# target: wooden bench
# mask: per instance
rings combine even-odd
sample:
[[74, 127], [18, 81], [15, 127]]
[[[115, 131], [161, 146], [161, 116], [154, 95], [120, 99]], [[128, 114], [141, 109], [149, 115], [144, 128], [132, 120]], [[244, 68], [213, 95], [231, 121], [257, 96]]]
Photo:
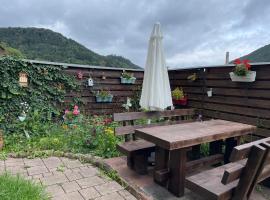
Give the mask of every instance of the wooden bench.
[[[114, 112], [113, 117], [114, 121], [118, 122], [122, 122], [122, 126], [115, 128], [115, 135], [125, 135], [125, 142], [117, 146], [118, 150], [127, 156], [127, 164], [130, 168], [135, 170], [138, 174], [143, 174], [147, 173], [148, 159], [149, 155], [155, 150], [155, 145], [152, 143], [145, 140], [136, 138], [134, 134], [135, 130], [141, 128], [157, 126], [173, 124], [180, 123], [185, 123], [193, 121], [194, 109], [178, 109], [174, 110], [159, 111], [139, 112], [115, 113]], [[134, 120], [147, 119], [162, 119], [161, 121], [149, 124], [137, 125]]]
[[232, 152], [230, 159], [231, 163], [209, 170], [200, 173], [186, 178], [185, 185], [187, 188], [196, 193], [208, 200], [228, 200], [226, 199], [240, 200], [249, 199], [256, 184], [264, 180], [270, 176], [270, 159], [269, 155], [270, 149], [270, 138], [267, 138], [260, 140], [235, 147]]

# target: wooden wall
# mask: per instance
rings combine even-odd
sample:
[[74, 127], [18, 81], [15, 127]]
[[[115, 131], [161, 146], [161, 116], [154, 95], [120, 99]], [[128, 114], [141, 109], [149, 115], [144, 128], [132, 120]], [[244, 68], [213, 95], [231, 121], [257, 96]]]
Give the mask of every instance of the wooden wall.
[[[83, 68], [74, 68], [70, 67], [65, 70], [66, 73], [76, 76], [80, 70], [83, 74], [83, 79], [79, 80], [81, 87], [80, 85], [81, 92], [69, 93], [66, 97], [66, 101], [71, 101], [73, 97], [78, 97], [82, 100], [83, 104], [83, 109], [86, 114], [111, 114], [115, 112], [121, 112], [125, 110], [122, 106], [126, 101], [127, 97], [133, 97], [136, 92], [140, 89], [143, 79], [143, 71], [131, 71], [137, 79], [135, 85], [126, 85], [120, 84], [120, 77], [123, 70], [109, 69], [105, 69]], [[94, 92], [103, 89], [110, 90], [114, 97], [112, 103], [96, 103]], [[94, 80], [94, 86], [90, 87], [86, 86], [87, 79], [91, 76]], [[102, 75], [106, 77], [106, 79], [102, 79]]]
[[[259, 128], [255, 134], [263, 137], [270, 136], [270, 65], [258, 65], [252, 66], [252, 70], [256, 71], [257, 73], [256, 81], [252, 83], [246, 83], [232, 82], [228, 73], [232, 71], [233, 67], [217, 67], [205, 68], [205, 72], [203, 68], [184, 70], [178, 70], [170, 71], [170, 80], [172, 89], [177, 86], [182, 86], [184, 90], [188, 95], [189, 101], [189, 106], [196, 108], [202, 113], [204, 118], [217, 118], [239, 122], [255, 125]], [[187, 76], [194, 73], [198, 74], [198, 79], [193, 82], [187, 81]], [[213, 88], [213, 96], [208, 98], [206, 92], [209, 88]]]

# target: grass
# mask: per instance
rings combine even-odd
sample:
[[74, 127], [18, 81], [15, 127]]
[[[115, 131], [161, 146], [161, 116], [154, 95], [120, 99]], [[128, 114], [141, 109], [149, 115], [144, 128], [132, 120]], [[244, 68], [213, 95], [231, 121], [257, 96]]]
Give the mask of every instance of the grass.
[[7, 173], [3, 173], [5, 174], [0, 175], [0, 199], [3, 200], [48, 200], [50, 199], [46, 193], [45, 192], [43, 187], [39, 185], [35, 184], [30, 181], [24, 179], [20, 176], [19, 175], [15, 176], [13, 176]]

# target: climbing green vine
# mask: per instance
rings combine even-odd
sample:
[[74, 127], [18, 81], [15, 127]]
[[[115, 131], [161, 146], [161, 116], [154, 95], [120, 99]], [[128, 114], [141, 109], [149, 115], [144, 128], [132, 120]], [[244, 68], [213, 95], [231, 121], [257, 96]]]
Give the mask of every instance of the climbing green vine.
[[[3, 129], [7, 133], [13, 132], [13, 125], [18, 119], [22, 112], [32, 112], [38, 109], [42, 114], [45, 121], [51, 118], [52, 113], [55, 115], [59, 114], [60, 105], [64, 102], [65, 93], [76, 90], [79, 88], [75, 78], [63, 72], [63, 68], [59, 66], [36, 64], [30, 62], [17, 59], [10, 57], [1, 57], [0, 60], [0, 129]], [[19, 84], [19, 75], [20, 71], [26, 73], [28, 77], [28, 87], [21, 87]]]

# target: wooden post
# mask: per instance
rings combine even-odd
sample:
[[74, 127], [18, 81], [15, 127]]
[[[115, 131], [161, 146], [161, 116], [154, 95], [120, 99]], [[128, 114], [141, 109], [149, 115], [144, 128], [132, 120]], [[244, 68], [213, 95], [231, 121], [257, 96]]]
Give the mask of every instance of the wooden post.
[[184, 196], [185, 181], [186, 167], [186, 160], [187, 148], [182, 148], [184, 149], [178, 149], [170, 151], [170, 155], [169, 168], [170, 175], [168, 187], [168, 190], [178, 197]]
[[[155, 171], [166, 169], [168, 168], [168, 161], [169, 155], [169, 151], [157, 146], [156, 145], [155, 156]], [[160, 182], [155, 178], [155, 174], [154, 177], [154, 181], [158, 184], [164, 186], [168, 185], [167, 184], [167, 182], [168, 181]]]

